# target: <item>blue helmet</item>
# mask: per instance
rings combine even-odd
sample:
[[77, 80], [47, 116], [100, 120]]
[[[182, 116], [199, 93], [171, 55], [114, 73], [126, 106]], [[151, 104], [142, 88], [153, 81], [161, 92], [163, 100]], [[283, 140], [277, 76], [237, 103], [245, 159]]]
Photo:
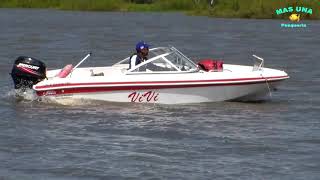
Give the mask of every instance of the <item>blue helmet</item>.
[[141, 41], [137, 43], [136, 46], [136, 51], [139, 52], [143, 49], [145, 48], [149, 49], [149, 45], [143, 41]]

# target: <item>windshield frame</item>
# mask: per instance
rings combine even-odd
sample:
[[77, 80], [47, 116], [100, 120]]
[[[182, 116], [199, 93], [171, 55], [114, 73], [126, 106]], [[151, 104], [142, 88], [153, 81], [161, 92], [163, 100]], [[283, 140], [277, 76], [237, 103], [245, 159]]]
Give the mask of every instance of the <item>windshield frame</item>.
[[[152, 58], [149, 59], [139, 64], [133, 68], [126, 71], [125, 74], [170, 74], [183, 73], [198, 72], [199, 70], [198, 66], [190, 59], [174, 47], [172, 46], [170, 47], [159, 47], [150, 49], [150, 54], [155, 51], [159, 50], [163, 50], [163, 53], [159, 54], [154, 53]], [[175, 70], [176, 71], [136, 71], [136, 69], [154, 61], [160, 59], [161, 57], [163, 61], [164, 61], [172, 66]], [[192, 67], [188, 70], [182, 70], [178, 67], [172, 62], [166, 56], [170, 55], [176, 53], [180, 56], [183, 57], [183, 61], [187, 61]], [[129, 64], [130, 63], [129, 61], [130, 57], [128, 57], [124, 59], [113, 65], [125, 64]]]

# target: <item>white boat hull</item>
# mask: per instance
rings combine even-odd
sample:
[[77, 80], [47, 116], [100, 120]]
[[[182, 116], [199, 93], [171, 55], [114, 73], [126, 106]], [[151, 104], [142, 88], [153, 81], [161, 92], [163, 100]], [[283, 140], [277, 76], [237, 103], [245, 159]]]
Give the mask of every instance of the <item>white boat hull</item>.
[[72, 94], [68, 92], [54, 95], [52, 91], [47, 91], [48, 94], [43, 96], [49, 95], [50, 97], [54, 96], [56, 100], [62, 103], [71, 99], [86, 99], [116, 102], [150, 103], [169, 104], [179, 104], [196, 103], [209, 102], [230, 101], [234, 100], [241, 101], [250, 101], [261, 100], [268, 96], [271, 92], [279, 83], [279, 81], [272, 82], [268, 82], [259, 81], [261, 82], [251, 83], [235, 84], [221, 85], [217, 84], [205, 85], [198, 87], [165, 88], [155, 89], [150, 89], [146, 88], [141, 90], [134, 90], [134, 88], [131, 90], [103, 91], [98, 88], [94, 88], [93, 92], [80, 92], [81, 90], [75, 89]]

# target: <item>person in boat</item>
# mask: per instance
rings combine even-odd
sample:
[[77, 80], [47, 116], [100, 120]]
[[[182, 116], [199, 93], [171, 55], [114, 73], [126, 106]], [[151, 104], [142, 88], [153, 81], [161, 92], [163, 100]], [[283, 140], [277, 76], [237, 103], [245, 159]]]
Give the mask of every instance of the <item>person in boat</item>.
[[139, 64], [147, 60], [147, 58], [149, 51], [149, 45], [143, 41], [141, 41], [136, 44], [136, 53], [131, 56], [130, 59], [129, 69], [133, 68]]

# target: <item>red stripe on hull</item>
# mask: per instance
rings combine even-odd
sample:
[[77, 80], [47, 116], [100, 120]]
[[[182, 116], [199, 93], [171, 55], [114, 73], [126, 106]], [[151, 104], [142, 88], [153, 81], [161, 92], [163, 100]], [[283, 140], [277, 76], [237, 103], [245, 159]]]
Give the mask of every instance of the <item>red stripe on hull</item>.
[[[289, 78], [289, 76], [277, 76], [273, 77], [269, 77], [251, 78], [231, 79], [208, 80], [199, 80], [179, 81], [152, 81], [144, 82], [146, 81], [138, 82], [107, 82], [87, 83], [80, 83], [60, 84], [48, 85], [40, 86], [36, 86], [36, 88], [35, 89], [40, 91], [42, 89], [51, 88], [55, 88], [59, 87], [63, 88], [67, 88], [71, 86], [87, 86], [106, 85], [130, 85], [131, 88], [132, 86], [132, 84], [147, 84], [145, 85], [152, 84], [165, 84], [172, 83], [170, 84], [177, 83], [200, 83], [219, 82], [224, 82], [224, 80], [227, 84], [221, 84], [224, 85], [228, 85], [229, 82], [246, 81], [260, 80], [275, 81], [273, 80], [268, 80], [271, 79], [277, 79], [282, 78], [279, 80], [283, 80]], [[176, 86], [174, 85], [167, 85], [170, 86]], [[255, 83], [260, 83], [258, 82], [252, 82]], [[246, 82], [244, 83], [248, 83], [250, 82]], [[266, 81], [261, 81], [264, 82]], [[183, 85], [186, 86], [188, 85]]]
[[[204, 87], [219, 86], [237, 86], [242, 85], [257, 84], [266, 83], [266, 81], [260, 81], [258, 82], [241, 82], [237, 83], [219, 84], [201, 84], [181, 85], [161, 85], [155, 86], [157, 85], [133, 86], [122, 86], [102, 87], [88, 87], [70, 88], [66, 88], [54, 90], [52, 90], [36, 91], [38, 96], [51, 96], [67, 94], [86, 93], [105, 92], [112, 91], [116, 91], [133, 90], [131, 91], [139, 90], [160, 89], [184, 88]], [[284, 80], [285, 79], [282, 79], [278, 80], [270, 80], [267, 82], [275, 82]]]

